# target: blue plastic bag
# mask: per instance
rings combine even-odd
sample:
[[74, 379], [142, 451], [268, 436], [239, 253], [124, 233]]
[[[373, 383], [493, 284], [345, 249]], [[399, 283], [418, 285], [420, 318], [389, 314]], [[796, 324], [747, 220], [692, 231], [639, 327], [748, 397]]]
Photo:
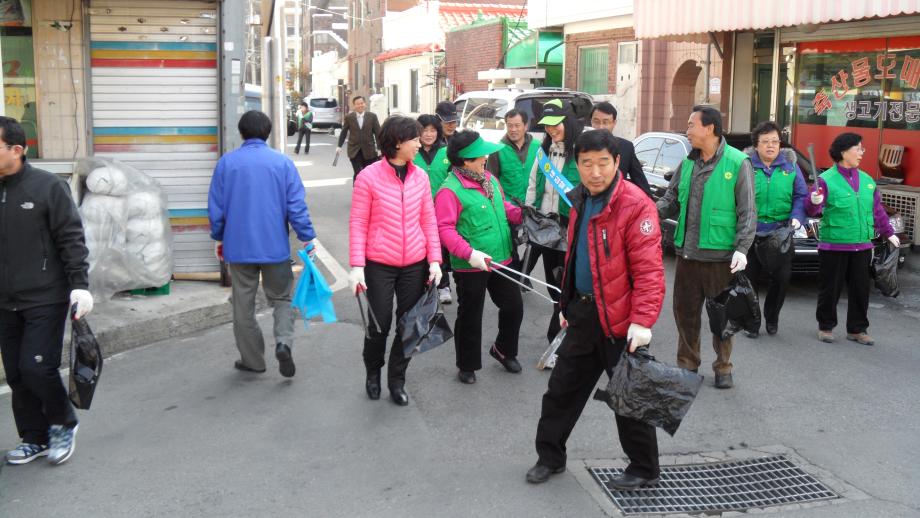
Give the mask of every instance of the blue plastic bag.
[[324, 278], [308, 255], [306, 250], [302, 249], [297, 251], [304, 264], [304, 268], [296, 287], [292, 300], [292, 306], [299, 311], [304, 321], [305, 328], [307, 328], [310, 319], [321, 315], [324, 322], [329, 323], [337, 321], [332, 299], [332, 291]]

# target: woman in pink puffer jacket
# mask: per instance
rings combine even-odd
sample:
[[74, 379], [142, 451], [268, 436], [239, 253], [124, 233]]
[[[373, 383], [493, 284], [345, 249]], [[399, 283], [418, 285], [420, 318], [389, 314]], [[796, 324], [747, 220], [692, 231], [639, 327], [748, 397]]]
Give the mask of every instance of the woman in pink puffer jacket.
[[[394, 115], [383, 122], [379, 144], [384, 158], [366, 167], [355, 179], [349, 225], [350, 280], [353, 294], [366, 289], [370, 309], [377, 318], [380, 330], [373, 326], [370, 318], [364, 344], [363, 356], [367, 374], [366, 391], [370, 399], [379, 399], [381, 390], [381, 369], [385, 363], [386, 340], [393, 320], [393, 300], [395, 295], [397, 320], [421, 298], [428, 283], [438, 283], [442, 275], [439, 264], [443, 260], [428, 175], [412, 162], [420, 146], [420, 127], [414, 119]], [[405, 390], [405, 374], [409, 359], [404, 356], [401, 338], [397, 332], [391, 347], [388, 370], [388, 386], [392, 400], [401, 407], [409, 404]]]

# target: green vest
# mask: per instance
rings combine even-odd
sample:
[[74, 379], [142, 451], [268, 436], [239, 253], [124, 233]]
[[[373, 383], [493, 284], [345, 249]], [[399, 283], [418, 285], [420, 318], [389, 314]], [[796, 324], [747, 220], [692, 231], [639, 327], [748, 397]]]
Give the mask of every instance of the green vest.
[[[699, 249], [732, 250], [735, 242], [737, 220], [735, 194], [738, 172], [744, 160], [748, 158], [746, 154], [726, 144], [722, 156], [704, 187], [700, 215], [700, 224]], [[681, 176], [678, 188], [678, 198], [680, 205], [680, 212], [674, 242], [677, 247], [683, 247], [686, 227], [687, 207], [690, 194], [691, 180], [694, 164], [693, 160], [687, 158], [682, 162]]]
[[839, 173], [836, 165], [820, 175], [827, 185], [826, 201], [819, 227], [819, 235], [820, 241], [828, 243], [851, 244], [870, 242], [875, 234], [873, 210], [876, 185], [873, 179], [865, 172], [859, 170], [859, 191], [855, 193], [848, 181]]
[[506, 145], [498, 152], [498, 156], [501, 169], [501, 173], [499, 179], [507, 199], [517, 198], [521, 200], [525, 199], [527, 189], [528, 177], [532, 168], [537, 152], [540, 148], [540, 144], [536, 139], [532, 139], [526, 156], [526, 161], [522, 164], [515, 149], [512, 146]]
[[[440, 188], [451, 190], [457, 197], [461, 205], [461, 211], [456, 227], [457, 232], [475, 249], [483, 252], [491, 257], [494, 262], [502, 262], [511, 257], [512, 243], [510, 228], [505, 213], [504, 200], [500, 194], [498, 181], [492, 176], [491, 180], [494, 194], [491, 201], [476, 188], [464, 188], [456, 174], [449, 174]], [[450, 265], [455, 269], [473, 269], [469, 262], [450, 254]]]
[[446, 155], [447, 146], [442, 146], [436, 153], [430, 165], [426, 163], [420, 152], [416, 154], [413, 162], [428, 174], [431, 188], [432, 197], [433, 199], [447, 175], [450, 169], [450, 163]]
[[786, 171], [780, 168], [775, 169], [771, 176], [767, 177], [763, 169], [757, 167], [754, 171], [755, 189], [755, 198], [758, 215], [758, 222], [767, 223], [772, 223], [789, 220], [791, 216], [793, 193], [796, 176], [796, 170]]
[[[577, 186], [581, 180], [578, 172], [576, 160], [574, 159], [567, 160], [561, 172], [572, 184], [573, 186]], [[546, 187], [546, 177], [539, 169], [537, 172], [535, 208], [540, 209], [541, 207], [543, 194]], [[558, 211], [561, 216], [568, 217], [570, 209], [569, 205], [560, 197]], [[548, 188], [554, 188], [551, 184]]]

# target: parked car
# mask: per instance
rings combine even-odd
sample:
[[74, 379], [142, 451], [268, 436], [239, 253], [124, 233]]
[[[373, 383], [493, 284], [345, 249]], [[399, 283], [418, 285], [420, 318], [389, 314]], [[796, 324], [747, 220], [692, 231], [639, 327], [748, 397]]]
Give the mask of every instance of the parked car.
[[[638, 159], [648, 180], [653, 196], [656, 200], [665, 194], [671, 178], [691, 149], [689, 142], [684, 134], [672, 132], [649, 132], [641, 135], [633, 141]], [[792, 266], [793, 273], [818, 273], [818, 218], [809, 218], [794, 234], [795, 254]], [[784, 141], [781, 145], [785, 153], [795, 153], [796, 161], [802, 171], [809, 186], [814, 182], [816, 175], [812, 169], [810, 160], [799, 150]], [[886, 206], [890, 220], [904, 247], [909, 246], [902, 215]], [[673, 250], [674, 233], [678, 224], [672, 218], [661, 221], [663, 246], [667, 249]], [[750, 134], [725, 134], [727, 143], [746, 152], [751, 146]], [[902, 254], [899, 260], [899, 266], [903, 266], [906, 257]], [[884, 240], [875, 239], [876, 246], [884, 246]]]
[[337, 100], [333, 97], [311, 97], [308, 101], [310, 109], [314, 113], [313, 122], [313, 127], [318, 129], [321, 128], [341, 128], [342, 116], [342, 111]]
[[515, 108], [527, 114], [530, 122], [528, 130], [535, 138], [543, 139], [542, 127], [537, 124], [542, 116], [543, 104], [553, 99], [568, 100], [572, 105], [576, 115], [585, 125], [589, 125], [590, 114], [593, 107], [593, 98], [586, 93], [562, 89], [540, 89], [526, 90], [510, 88], [485, 91], [475, 91], [462, 94], [454, 102], [460, 119], [459, 128], [476, 130], [488, 141], [499, 142], [505, 133], [504, 115], [511, 109]]

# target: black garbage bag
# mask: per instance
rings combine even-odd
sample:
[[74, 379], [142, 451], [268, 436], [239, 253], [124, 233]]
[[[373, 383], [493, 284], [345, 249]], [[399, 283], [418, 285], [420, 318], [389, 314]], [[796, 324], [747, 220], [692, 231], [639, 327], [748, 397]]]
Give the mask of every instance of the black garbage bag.
[[85, 318], [77, 320], [71, 320], [72, 332], [71, 341], [70, 358], [69, 397], [76, 409], [89, 409], [96, 389], [103, 365], [103, 360], [101, 348]]
[[430, 350], [448, 341], [453, 337], [453, 333], [441, 308], [436, 287], [433, 282], [416, 304], [405, 313], [398, 321], [397, 330], [402, 340], [405, 357]]
[[787, 262], [790, 260], [791, 256], [794, 252], [793, 240], [794, 230], [788, 226], [782, 226], [769, 233], [768, 235], [759, 237], [755, 240], [754, 249], [757, 258], [761, 265], [764, 272], [772, 273], [776, 271]]
[[522, 224], [525, 234], [529, 243], [538, 245], [563, 252], [567, 250], [567, 229], [562, 225], [558, 214], [544, 214], [532, 207], [526, 205], [522, 207]]
[[297, 123], [293, 120], [288, 120], [287, 123], [287, 136], [293, 136], [297, 131]]
[[739, 272], [733, 276], [728, 287], [715, 298], [706, 300], [706, 308], [709, 319], [711, 332], [724, 340], [729, 338], [740, 330], [744, 330], [753, 333], [759, 332], [761, 321], [761, 313], [757, 293], [748, 277]]
[[613, 372], [606, 388], [595, 391], [594, 398], [604, 402], [618, 415], [631, 418], [661, 428], [673, 437], [687, 413], [702, 384], [703, 376], [688, 370], [664, 364], [655, 360], [646, 347], [640, 347], [633, 353], [624, 352]]
[[879, 289], [883, 296], [895, 298], [900, 294], [898, 283], [897, 273], [900, 251], [898, 248], [886, 242], [883, 247], [876, 247], [870, 268], [870, 273], [873, 275], [875, 287]]

